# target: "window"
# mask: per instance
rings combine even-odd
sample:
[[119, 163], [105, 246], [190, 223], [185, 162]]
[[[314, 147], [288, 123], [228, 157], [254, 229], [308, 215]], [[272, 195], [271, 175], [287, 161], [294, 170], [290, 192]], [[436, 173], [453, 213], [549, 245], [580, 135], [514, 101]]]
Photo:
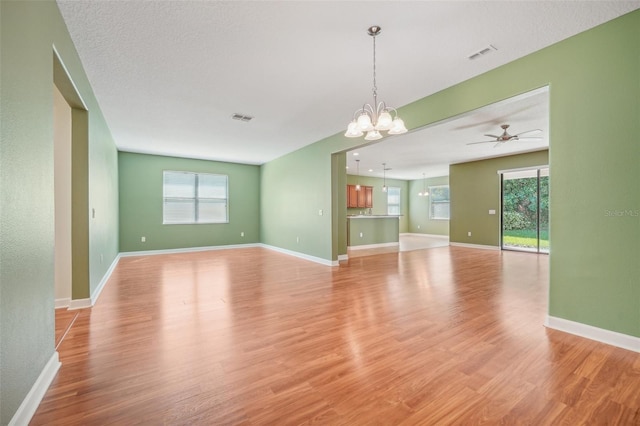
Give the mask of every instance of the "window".
[[163, 224], [187, 224], [210, 223], [228, 223], [228, 176], [224, 175], [169, 171], [163, 171]]
[[430, 199], [429, 218], [436, 220], [450, 220], [450, 210], [449, 187], [448, 185], [441, 185], [439, 186], [430, 186], [428, 190], [429, 190]]
[[387, 215], [400, 215], [400, 202], [401, 204], [400, 189], [402, 188], [396, 187], [388, 187], [387, 192]]

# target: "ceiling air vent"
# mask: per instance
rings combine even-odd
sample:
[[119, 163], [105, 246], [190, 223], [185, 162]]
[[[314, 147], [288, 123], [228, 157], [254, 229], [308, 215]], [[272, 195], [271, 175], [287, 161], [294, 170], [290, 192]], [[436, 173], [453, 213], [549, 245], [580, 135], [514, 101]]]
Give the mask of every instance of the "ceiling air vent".
[[236, 113], [235, 112], [232, 116], [232, 119], [242, 121], [247, 122], [251, 121], [254, 117], [242, 114]]
[[492, 45], [489, 45], [475, 52], [468, 56], [468, 59], [473, 60], [474, 60], [482, 56], [484, 56], [498, 49]]

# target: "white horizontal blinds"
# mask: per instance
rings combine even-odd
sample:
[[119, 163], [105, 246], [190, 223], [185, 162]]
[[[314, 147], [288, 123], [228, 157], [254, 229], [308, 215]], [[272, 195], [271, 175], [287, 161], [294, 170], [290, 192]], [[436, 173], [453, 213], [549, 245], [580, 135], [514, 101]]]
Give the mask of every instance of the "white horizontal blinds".
[[387, 194], [387, 215], [400, 215], [401, 192], [399, 187], [388, 187]]
[[227, 201], [228, 197], [228, 177], [224, 175], [202, 174], [186, 172], [163, 171], [163, 224], [172, 224], [215, 223], [226, 223], [228, 219]]
[[435, 186], [429, 187], [430, 205], [430, 219], [450, 219], [450, 205], [449, 186], [444, 185], [442, 186]]
[[227, 198], [228, 178], [224, 175], [199, 174], [197, 187], [198, 197], [197, 223], [212, 223], [227, 222]]
[[164, 203], [163, 208], [163, 223], [168, 224], [173, 224], [194, 223], [196, 208], [196, 176], [194, 173], [180, 172], [172, 172], [164, 171], [163, 176]]

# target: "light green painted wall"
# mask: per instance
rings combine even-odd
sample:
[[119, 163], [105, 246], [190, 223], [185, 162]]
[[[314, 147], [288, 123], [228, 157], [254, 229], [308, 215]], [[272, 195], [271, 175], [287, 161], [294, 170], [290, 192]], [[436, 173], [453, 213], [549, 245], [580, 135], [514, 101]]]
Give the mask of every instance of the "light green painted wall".
[[449, 235], [449, 220], [434, 220], [429, 218], [429, 204], [430, 198], [417, 196], [419, 192], [423, 191], [423, 187], [442, 185], [449, 185], [449, 176], [431, 178], [415, 180], [409, 182], [409, 219], [408, 232], [412, 233], [438, 235]]
[[[331, 152], [322, 143], [316, 143], [274, 160], [261, 166], [261, 190], [263, 194], [270, 194], [261, 198], [261, 241], [265, 244], [328, 260], [332, 259], [333, 248], [332, 236], [347, 230], [332, 229], [333, 205], [331, 171], [337, 165], [332, 159]], [[342, 210], [346, 212], [346, 200], [338, 199], [342, 206]], [[344, 228], [346, 222], [340, 221], [341, 225], [340, 229]], [[319, 215], [319, 210], [323, 210], [323, 215]], [[333, 258], [337, 260], [337, 252]], [[346, 169], [342, 168], [343, 175]], [[335, 215], [340, 215], [338, 210]]]
[[[120, 251], [124, 252], [255, 243], [259, 242], [260, 191], [259, 166], [132, 153], [120, 152], [118, 156], [120, 175], [119, 181], [120, 207]], [[229, 223], [221, 224], [163, 225], [163, 170], [221, 174], [229, 175]], [[146, 238], [146, 242], [141, 242], [142, 235]]]
[[[383, 182], [382, 178], [363, 176], [347, 175], [347, 184], [354, 185], [358, 183], [362, 185], [373, 187], [373, 203], [372, 214], [377, 215], [387, 215], [387, 194], [382, 192]], [[386, 179], [387, 186], [392, 187], [399, 187], [401, 195], [401, 216], [399, 220], [399, 232], [403, 233], [407, 232], [409, 220], [409, 201], [407, 196], [408, 192], [408, 182], [403, 180], [393, 179]], [[347, 208], [347, 214], [350, 215], [358, 214], [362, 211], [368, 210], [363, 208]]]
[[366, 245], [389, 243], [399, 243], [399, 218], [352, 218], [348, 220], [348, 232], [349, 236], [348, 241], [350, 247]]
[[[545, 86], [550, 85], [550, 164], [553, 175], [550, 182], [551, 205], [550, 227], [552, 240], [549, 311], [551, 315], [634, 336], [640, 336], [640, 287], [636, 284], [640, 271], [640, 218], [632, 216], [612, 217], [605, 214], [607, 210], [617, 209], [634, 211], [640, 208], [640, 146], [637, 142], [640, 124], [640, 11], [636, 11], [403, 107], [399, 111], [409, 129], [415, 129]], [[348, 139], [339, 133], [262, 166], [261, 192], [286, 194], [262, 199], [262, 242], [329, 259], [337, 259], [338, 252], [331, 243], [331, 235], [336, 235], [343, 224], [317, 217], [317, 209], [331, 202], [331, 181], [343, 174], [330, 159], [332, 153], [342, 152], [364, 145], [363, 140]], [[301, 231], [308, 245], [295, 245], [294, 235]], [[346, 209], [346, 199], [338, 199], [331, 208]], [[279, 208], [283, 202], [300, 206], [289, 211]]]
[[[496, 171], [545, 165], [549, 164], [548, 150], [473, 162], [451, 165], [450, 170], [451, 216], [450, 225], [450, 241], [453, 242], [493, 246], [500, 246], [500, 211], [501, 207], [500, 176]], [[496, 210], [496, 215], [489, 215], [489, 209]], [[473, 233], [471, 237], [467, 237], [469, 232]], [[553, 170], [550, 177], [553, 179]]]
[[88, 168], [89, 204], [96, 208], [96, 218], [91, 220], [85, 204], [84, 216], [88, 224], [88, 277], [82, 293], [87, 297], [97, 286], [118, 252], [117, 153], [110, 134], [56, 4], [52, 1], [26, 2], [1, 1], [0, 6], [0, 58], [2, 65], [0, 80], [1, 137], [0, 154], [0, 309], [0, 425], [8, 423], [54, 351], [54, 214], [53, 167], [53, 45], [57, 50], [88, 109]]

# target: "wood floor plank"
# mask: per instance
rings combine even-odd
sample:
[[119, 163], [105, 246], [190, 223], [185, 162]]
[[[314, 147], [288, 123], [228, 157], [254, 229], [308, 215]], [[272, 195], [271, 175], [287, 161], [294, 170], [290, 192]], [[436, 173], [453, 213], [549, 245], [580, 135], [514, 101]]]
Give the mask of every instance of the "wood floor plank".
[[402, 252], [362, 253], [337, 267], [327, 267], [261, 248], [251, 248], [122, 258], [93, 308], [79, 311], [58, 348], [62, 366], [30, 424], [36, 425], [169, 424], [214, 425], [315, 424], [330, 425], [565, 424], [640, 424], [640, 354], [544, 328], [548, 293], [548, 256], [525, 253], [485, 251], [459, 247], [442, 247]]

